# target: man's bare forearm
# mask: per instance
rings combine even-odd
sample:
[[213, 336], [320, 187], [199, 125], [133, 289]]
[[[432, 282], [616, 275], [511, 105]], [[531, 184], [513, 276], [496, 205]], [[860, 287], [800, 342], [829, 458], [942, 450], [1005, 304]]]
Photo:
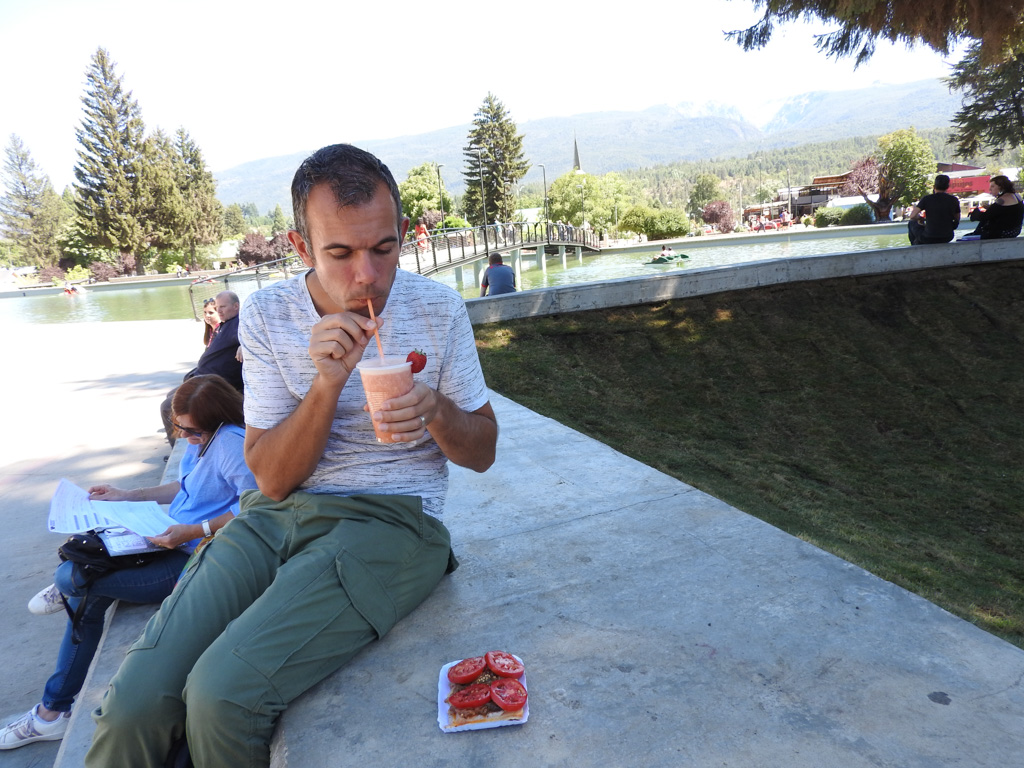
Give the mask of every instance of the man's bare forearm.
[[427, 426], [430, 433], [447, 458], [456, 464], [482, 473], [494, 463], [497, 437], [497, 422], [490, 403], [473, 412], [466, 412], [459, 408], [443, 394], [435, 392], [437, 407], [435, 415]]
[[330, 383], [322, 375], [316, 374], [309, 391], [293, 412], [279, 424], [267, 431], [247, 426], [245, 445], [246, 461], [256, 480], [261, 493], [280, 502], [312, 475], [323, 455], [331, 431], [341, 387]]

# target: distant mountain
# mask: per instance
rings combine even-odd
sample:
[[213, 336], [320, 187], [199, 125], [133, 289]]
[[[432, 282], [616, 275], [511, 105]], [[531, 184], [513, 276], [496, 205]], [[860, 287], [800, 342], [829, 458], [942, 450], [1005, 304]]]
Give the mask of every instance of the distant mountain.
[[918, 129], [945, 127], [961, 105], [961, 95], [951, 92], [941, 80], [927, 80], [908, 84], [884, 85], [851, 91], [807, 93], [788, 99], [763, 129], [768, 142], [785, 135], [787, 141], [812, 142], [863, 135], [877, 135], [912, 126]]
[[[735, 107], [713, 104], [662, 105], [635, 112], [599, 112], [519, 122], [527, 159], [534, 164], [525, 181], [541, 181], [540, 162], [546, 166], [548, 183], [572, 168], [573, 136], [578, 142], [583, 170], [597, 174], [682, 161], [746, 155], [759, 150], [859, 136], [879, 135], [910, 126], [922, 129], [944, 127], [961, 104], [958, 96], [951, 95], [939, 79], [907, 84], [878, 86], [853, 91], [808, 93], [786, 100], [772, 118], [760, 128], [749, 121]], [[401, 182], [411, 168], [428, 161], [441, 162], [446, 187], [459, 194], [464, 188], [462, 148], [471, 125], [465, 124], [417, 135], [355, 142], [380, 157]], [[224, 204], [254, 202], [261, 211], [270, 211], [278, 204], [290, 211], [290, 182], [295, 170], [307, 152], [249, 162], [218, 173], [218, 197]]]

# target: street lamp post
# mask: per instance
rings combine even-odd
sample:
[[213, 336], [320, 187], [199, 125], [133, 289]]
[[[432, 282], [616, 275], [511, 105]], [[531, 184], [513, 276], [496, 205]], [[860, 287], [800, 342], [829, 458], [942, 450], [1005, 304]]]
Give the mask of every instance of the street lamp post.
[[548, 211], [548, 200], [546, 180], [546, 169], [544, 164], [537, 164], [542, 170], [544, 192], [543, 201], [544, 217], [546, 223], [549, 220]]
[[436, 164], [437, 175], [438, 179], [439, 197], [439, 203], [441, 215], [441, 220], [440, 225], [443, 232], [444, 229], [444, 223], [445, 217], [443, 205], [443, 191], [441, 175], [441, 169], [444, 164]]
[[787, 188], [788, 210], [790, 220], [792, 220], [792, 193], [790, 173], [790, 170], [787, 166]]

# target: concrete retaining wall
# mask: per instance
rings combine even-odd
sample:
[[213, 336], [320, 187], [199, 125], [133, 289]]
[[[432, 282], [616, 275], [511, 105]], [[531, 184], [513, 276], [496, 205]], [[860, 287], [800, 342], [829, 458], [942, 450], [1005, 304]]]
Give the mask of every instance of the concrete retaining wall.
[[525, 291], [492, 297], [468, 299], [466, 303], [473, 325], [536, 316], [641, 304], [786, 283], [842, 277], [902, 272], [932, 268], [1024, 259], [1024, 238], [1003, 240], [974, 241], [837, 254], [782, 258], [745, 263], [681, 270], [653, 276], [632, 277], [566, 286]]

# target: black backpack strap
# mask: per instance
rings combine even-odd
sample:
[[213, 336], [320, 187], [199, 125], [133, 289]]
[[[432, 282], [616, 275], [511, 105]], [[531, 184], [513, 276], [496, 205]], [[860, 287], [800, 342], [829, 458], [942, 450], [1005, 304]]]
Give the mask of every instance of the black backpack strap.
[[72, 610], [65, 596], [61, 592], [61, 599], [72, 625], [71, 637], [72, 643], [76, 645], [81, 642], [81, 632], [80, 634], [81, 622], [89, 593], [89, 588], [93, 582], [97, 577], [94, 573], [90, 574], [86, 569], [81, 567], [79, 563], [73, 563], [74, 568], [85, 577], [85, 594], [81, 597], [76, 610]]

